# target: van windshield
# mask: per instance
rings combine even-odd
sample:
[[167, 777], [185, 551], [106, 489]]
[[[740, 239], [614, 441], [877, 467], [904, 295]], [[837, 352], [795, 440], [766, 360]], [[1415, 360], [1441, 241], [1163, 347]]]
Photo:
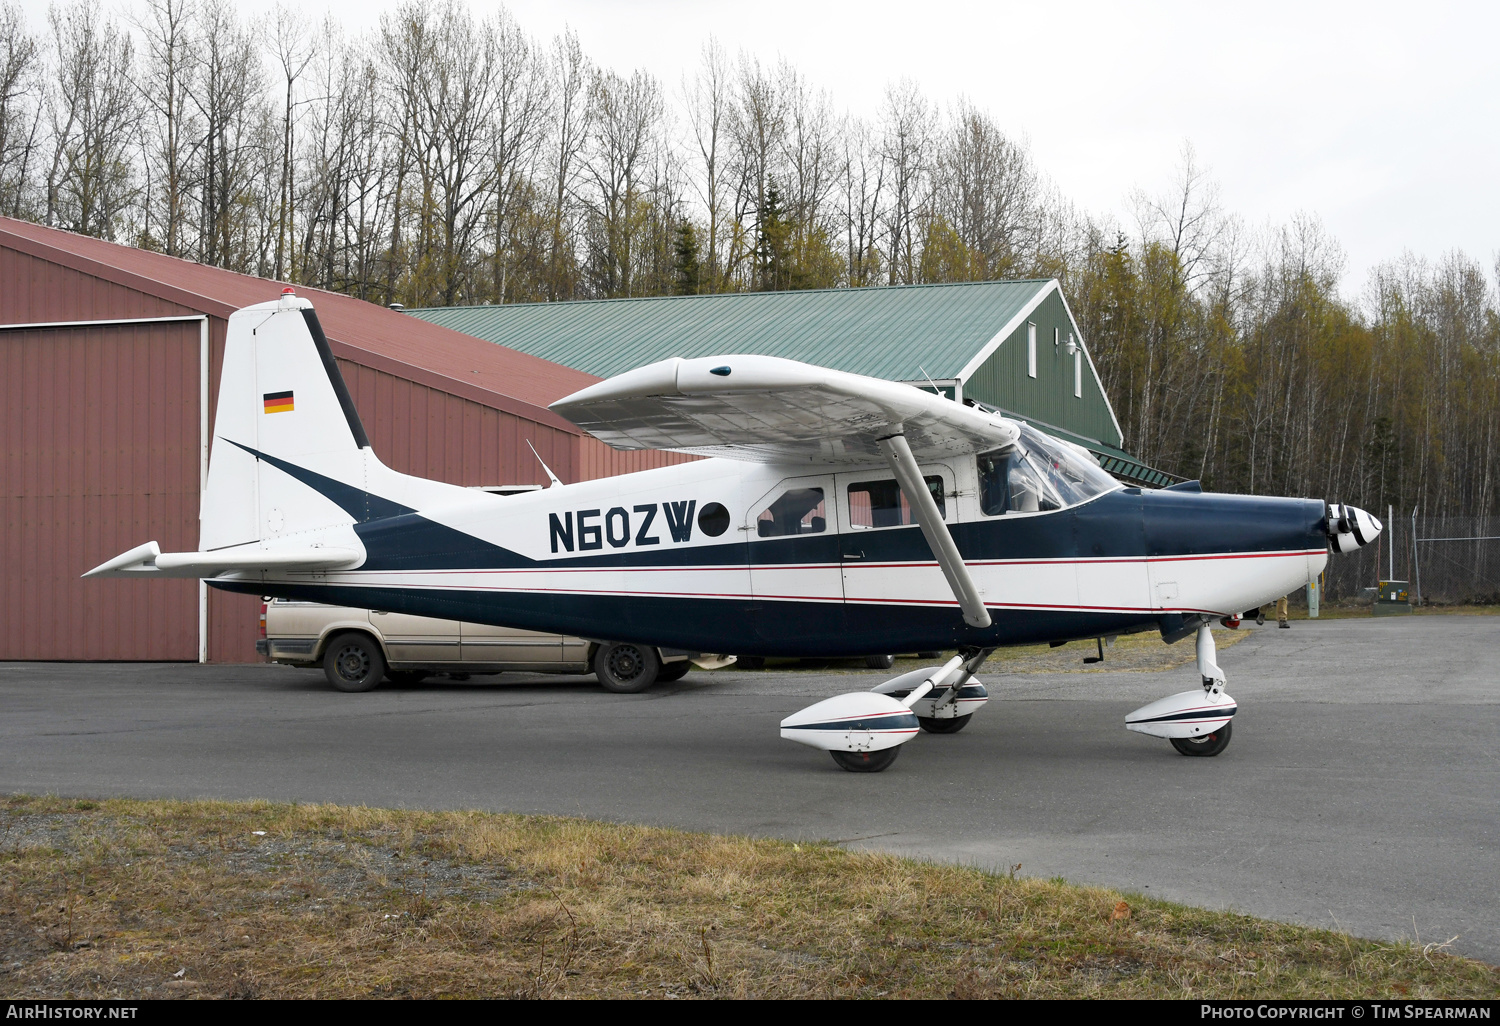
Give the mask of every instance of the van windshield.
[[1019, 442], [1005, 450], [981, 455], [977, 458], [982, 513], [993, 516], [1011, 512], [1044, 512], [1075, 505], [1122, 486], [1092, 461], [1070, 447], [1022, 422]]

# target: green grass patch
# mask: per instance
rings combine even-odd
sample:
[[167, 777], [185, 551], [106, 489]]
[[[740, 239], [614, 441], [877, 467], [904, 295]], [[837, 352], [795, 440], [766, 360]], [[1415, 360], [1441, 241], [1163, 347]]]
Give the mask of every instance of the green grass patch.
[[437, 996], [1018, 997], [1071, 996], [1211, 998], [1497, 997], [1500, 970], [1429, 945], [1381, 943], [1102, 889], [812, 844], [724, 837], [555, 817], [421, 812], [255, 802], [81, 801], [15, 796], [0, 811], [0, 993], [9, 998], [219, 996], [289, 997]]

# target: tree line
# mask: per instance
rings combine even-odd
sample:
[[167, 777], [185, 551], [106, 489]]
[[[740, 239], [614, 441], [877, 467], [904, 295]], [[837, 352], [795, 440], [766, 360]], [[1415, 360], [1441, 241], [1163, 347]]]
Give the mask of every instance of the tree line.
[[1500, 312], [1490, 268], [1458, 251], [1431, 262], [1405, 253], [1374, 269], [1360, 295], [1341, 294], [1344, 255], [1314, 216], [1254, 229], [1220, 206], [1213, 183], [1185, 148], [1176, 184], [1164, 195], [1134, 194], [1129, 224], [1078, 209], [1047, 180], [1025, 144], [1003, 133], [992, 114], [963, 99], [938, 106], [906, 79], [886, 86], [876, 117], [852, 116], [788, 61], [768, 63], [708, 40], [694, 69], [676, 84], [595, 65], [571, 31], [547, 41], [530, 36], [502, 7], [481, 18], [459, 0], [407, 1], [381, 17], [377, 30], [351, 39], [332, 19], [312, 26], [287, 7], [253, 30], [227, 0], [140, 0], [118, 17], [91, 0], [53, 6], [45, 26], [30, 26], [11, 0], [0, 0], [0, 213], [227, 268], [411, 307], [761, 290], [868, 287], [1011, 278], [1060, 278], [1134, 455], [1217, 490], [1326, 496], [1379, 508], [1485, 515], [1496, 511], [1500, 402]]

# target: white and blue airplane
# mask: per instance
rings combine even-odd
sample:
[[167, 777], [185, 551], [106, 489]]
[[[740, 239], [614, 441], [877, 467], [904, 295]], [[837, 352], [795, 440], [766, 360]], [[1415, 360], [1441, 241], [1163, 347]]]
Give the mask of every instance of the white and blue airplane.
[[[207, 486], [201, 501], [200, 551], [164, 553], [153, 540], [106, 562], [84, 576], [204, 578], [212, 587], [600, 639], [596, 668], [627, 687], [653, 682], [656, 647], [755, 656], [849, 656], [888, 651], [957, 650], [949, 662], [812, 705], [782, 721], [782, 737], [830, 752], [846, 770], [882, 771], [917, 732], [956, 733], [988, 697], [975, 672], [996, 647], [1159, 631], [1168, 642], [1195, 635], [1200, 686], [1130, 713], [1127, 728], [1169, 739], [1185, 755], [1216, 755], [1228, 745], [1236, 705], [1226, 692], [1209, 627], [1308, 584], [1330, 556], [1374, 541], [1382, 525], [1363, 510], [1322, 500], [1205, 494], [1189, 484], [1161, 490], [1124, 487], [1083, 450], [1013, 418], [959, 404], [914, 387], [759, 355], [667, 360], [617, 375], [556, 402], [552, 409], [616, 448], [693, 452], [709, 459], [506, 497], [394, 472], [373, 453], [310, 302], [288, 293], [230, 316]], [[364, 648], [332, 644], [327, 657], [351, 680], [383, 670]]]

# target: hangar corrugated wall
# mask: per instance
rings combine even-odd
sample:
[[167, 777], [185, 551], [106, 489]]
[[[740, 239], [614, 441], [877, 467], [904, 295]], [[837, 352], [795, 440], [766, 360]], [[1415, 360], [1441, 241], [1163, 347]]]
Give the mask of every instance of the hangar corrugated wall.
[[[81, 572], [126, 549], [154, 538], [168, 550], [195, 550], [203, 458], [203, 394], [212, 418], [228, 314], [236, 308], [277, 297], [282, 285], [0, 217], [0, 592], [0, 659], [93, 659], [254, 661], [258, 604], [253, 597], [225, 594], [189, 581], [79, 581]], [[313, 300], [377, 454], [394, 469], [468, 486], [547, 483], [526, 442], [567, 482], [678, 462], [686, 457], [650, 452], [616, 452], [545, 409], [545, 404], [599, 379], [343, 296], [301, 290]], [[200, 355], [209, 354], [206, 382]]]
[[102, 588], [77, 580], [84, 553], [125, 550], [146, 540], [143, 531], [160, 531], [163, 547], [194, 548], [197, 540], [200, 321], [7, 332], [0, 339], [0, 405], [3, 433], [0, 556], [6, 570], [0, 577], [0, 652], [8, 658], [99, 659], [196, 659], [198, 652], [198, 584], [192, 581], [107, 581]]

